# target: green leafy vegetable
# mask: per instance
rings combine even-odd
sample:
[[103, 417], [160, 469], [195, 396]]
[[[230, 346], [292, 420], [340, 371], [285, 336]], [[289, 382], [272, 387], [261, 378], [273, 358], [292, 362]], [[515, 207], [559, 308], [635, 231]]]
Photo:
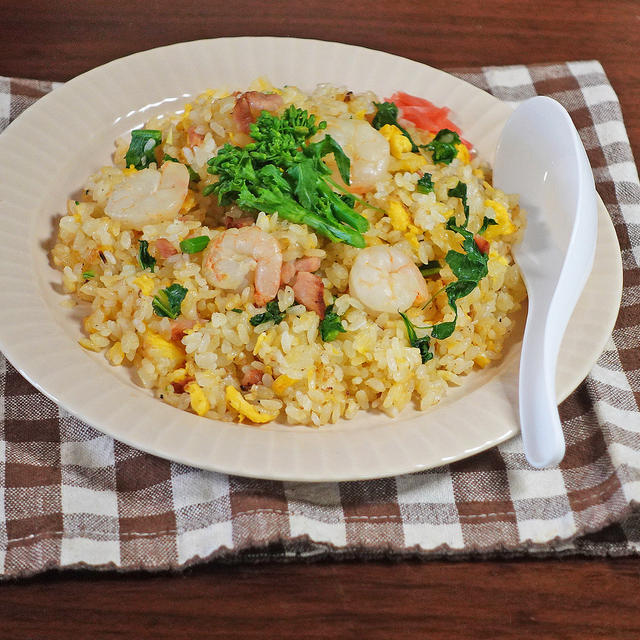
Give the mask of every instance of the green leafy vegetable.
[[[468, 253], [464, 253], [451, 250], [447, 253], [445, 259], [456, 277], [460, 280], [469, 280], [477, 282], [487, 275], [487, 256], [478, 249], [477, 245], [473, 239], [473, 234], [465, 230], [456, 229], [455, 226], [446, 225], [452, 230], [464, 231], [463, 249]], [[469, 233], [471, 238], [465, 235]]]
[[444, 258], [458, 280], [447, 285], [445, 289], [450, 307], [455, 313], [453, 321], [445, 322], [433, 326], [432, 337], [442, 339], [449, 337], [454, 332], [458, 314], [456, 301], [470, 294], [476, 287], [481, 279], [488, 275], [488, 255], [481, 252], [474, 239], [474, 234], [467, 229], [469, 218], [469, 209], [467, 203], [467, 185], [459, 181], [455, 188], [449, 190], [447, 195], [461, 199], [466, 221], [462, 226], [457, 226], [455, 216], [450, 217], [445, 227], [460, 234], [463, 238], [462, 247], [465, 253], [450, 250]]
[[450, 283], [445, 289], [447, 296], [449, 305], [455, 313], [453, 320], [437, 324], [432, 327], [432, 337], [438, 339], [445, 339], [452, 335], [457, 322], [458, 312], [456, 301], [461, 298], [469, 294], [478, 285], [477, 281], [467, 280], [461, 280]]
[[410, 346], [419, 349], [421, 357], [422, 363], [426, 363], [434, 357], [433, 353], [429, 350], [430, 344], [430, 339], [428, 335], [418, 338], [415, 329], [418, 328], [422, 329], [425, 327], [416, 327], [409, 319], [405, 313], [399, 312], [404, 322], [408, 335]]
[[346, 188], [337, 183], [329, 176], [324, 176], [324, 180], [340, 192], [339, 197], [349, 206], [353, 208], [353, 203], [358, 202], [366, 207], [380, 212], [386, 215], [388, 213], [384, 209], [377, 207], [369, 203], [365, 200], [346, 190]]
[[143, 240], [139, 240], [138, 260], [140, 267], [144, 270], [148, 268], [153, 274], [155, 267], [156, 263], [156, 259], [151, 256], [148, 251], [148, 242]]
[[264, 187], [255, 188], [258, 194], [254, 195], [246, 186], [238, 195], [237, 204], [242, 208], [261, 210], [270, 213], [277, 212], [281, 217], [298, 224], [305, 224], [335, 242], [341, 241], [362, 249], [366, 244], [363, 236], [357, 231], [337, 221], [332, 214], [329, 218], [326, 207], [322, 214], [313, 213], [301, 206], [292, 196], [290, 192], [283, 191], [273, 183], [270, 188]]
[[127, 167], [133, 166], [137, 169], [142, 169], [146, 167], [151, 163], [156, 161], [154, 149], [161, 143], [162, 139], [161, 131], [157, 130], [148, 130], [142, 129], [140, 130], [135, 130], [131, 132], [131, 142], [125, 156], [125, 162]]
[[[200, 175], [192, 168], [190, 164], [184, 163], [187, 169], [189, 174], [190, 181], [196, 183], [200, 181], [201, 179]], [[180, 163], [178, 159], [171, 156], [165, 153], [162, 161], [169, 161], [177, 163]]]
[[427, 194], [433, 192], [434, 186], [432, 180], [432, 174], [426, 173], [416, 182], [416, 191], [420, 193]]
[[230, 310], [232, 311], [232, 312], [240, 314], [243, 313], [243, 310], [239, 308], [234, 308]]
[[341, 177], [345, 184], [350, 184], [350, 160], [346, 155], [337, 141], [327, 134], [321, 141], [308, 144], [304, 149], [304, 153], [307, 157], [312, 158], [318, 171], [325, 173], [321, 158], [328, 154], [333, 154]]
[[419, 267], [421, 274], [425, 277], [433, 275], [439, 273], [442, 267], [439, 261], [435, 260], [431, 260]]
[[95, 277], [95, 275], [94, 271], [90, 270], [89, 270], [82, 272], [82, 276], [86, 281]]
[[185, 239], [180, 242], [180, 248], [182, 253], [191, 254], [197, 253], [202, 251], [208, 246], [210, 239], [207, 235], [197, 237]]
[[469, 216], [469, 208], [467, 202], [467, 187], [466, 183], [459, 181], [455, 187], [448, 190], [448, 196], [452, 197], [456, 197], [460, 199], [462, 204], [465, 217], [464, 228], [468, 224]]
[[352, 194], [348, 193], [344, 193], [340, 195], [339, 194], [340, 199], [348, 206], [352, 208], [353, 208], [354, 205], [356, 201], [356, 197]]
[[156, 296], [152, 299], [152, 307], [155, 314], [162, 317], [167, 317], [173, 319], [177, 318], [181, 311], [181, 305], [188, 291], [185, 287], [175, 283], [164, 289], [160, 290]]
[[[475, 234], [467, 229], [469, 218], [469, 208], [467, 202], [467, 185], [459, 180], [457, 185], [448, 191], [448, 196], [460, 198], [465, 216], [463, 225], [457, 225], [455, 216], [450, 217], [446, 224], [447, 229], [460, 234], [463, 238], [462, 248], [464, 252], [449, 250], [445, 258], [456, 279], [437, 292], [426, 304], [428, 305], [442, 291], [446, 292], [448, 303], [454, 314], [454, 319], [427, 327], [415, 327], [403, 313], [400, 314], [406, 327], [410, 345], [419, 348], [423, 363], [432, 358], [433, 354], [429, 351], [430, 339], [446, 339], [452, 335], [456, 326], [458, 314], [457, 301], [468, 295], [477, 287], [480, 280], [488, 274], [488, 255], [481, 252], [474, 239]], [[424, 276], [430, 275], [439, 271], [441, 267], [439, 261], [430, 261], [420, 269]], [[418, 338], [415, 331], [416, 328], [431, 329], [431, 335]], [[480, 232], [484, 231], [492, 222], [485, 217]]]
[[498, 224], [496, 220], [485, 216], [483, 219], [483, 223], [478, 231], [478, 235], [482, 235], [487, 229], [490, 226], [496, 225]]
[[257, 121], [250, 125], [250, 135], [258, 143], [263, 143], [267, 146], [259, 147], [259, 150], [272, 153], [274, 157], [282, 153], [287, 154], [292, 153], [291, 158], [295, 155], [296, 150], [307, 140], [313, 136], [319, 131], [325, 129], [327, 125], [324, 121], [316, 123], [315, 115], [309, 115], [307, 111], [298, 108], [291, 104], [280, 117], [263, 110]]
[[378, 130], [387, 124], [395, 126], [408, 138], [412, 146], [411, 152], [418, 152], [418, 147], [414, 142], [408, 132], [399, 124], [397, 119], [399, 111], [397, 105], [392, 102], [374, 103], [377, 109], [377, 111], [371, 123], [374, 128]]
[[221, 205], [235, 203], [243, 209], [263, 211], [268, 214], [277, 213], [281, 217], [297, 224], [305, 224], [335, 242], [343, 242], [361, 248], [365, 246], [363, 234], [370, 227], [367, 219], [353, 209], [353, 200], [347, 201], [331, 187], [341, 189], [330, 177], [331, 171], [322, 158], [329, 154], [333, 155], [343, 180], [349, 184], [350, 161], [338, 143], [329, 134], [316, 143], [308, 143], [309, 138], [327, 126], [325, 122], [316, 123], [315, 116], [292, 105], [279, 117], [264, 111], [249, 129], [254, 142], [242, 147], [225, 144], [208, 163], [208, 172], [218, 176], [218, 181], [202, 190], [204, 195], [216, 194]]
[[266, 310], [264, 313], [256, 314], [250, 318], [250, 324], [253, 326], [257, 326], [268, 321], [273, 321], [275, 325], [279, 324], [284, 319], [286, 312], [281, 312], [277, 301], [273, 300], [266, 304]]
[[341, 321], [340, 316], [333, 311], [334, 305], [329, 305], [326, 309], [325, 315], [319, 325], [321, 336], [323, 341], [328, 342], [335, 340], [340, 333], [345, 333], [346, 331]]
[[455, 145], [461, 143], [460, 137], [457, 133], [447, 129], [441, 129], [435, 136], [433, 140], [423, 147], [432, 152], [433, 162], [435, 163], [450, 164], [457, 155], [458, 151]]

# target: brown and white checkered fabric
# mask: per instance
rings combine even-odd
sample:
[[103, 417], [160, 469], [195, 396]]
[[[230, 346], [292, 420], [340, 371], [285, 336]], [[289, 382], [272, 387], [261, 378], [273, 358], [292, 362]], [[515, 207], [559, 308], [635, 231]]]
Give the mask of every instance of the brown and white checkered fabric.
[[[587, 380], [560, 406], [568, 452], [559, 469], [534, 470], [526, 463], [519, 438], [470, 459], [419, 474], [366, 482], [322, 484], [303, 484], [260, 481], [201, 471], [147, 455], [124, 445], [78, 421], [34, 389], [0, 355], [0, 566], [4, 576], [26, 575], [54, 567], [88, 566], [97, 568], [142, 569], [176, 568], [208, 558], [255, 561], [266, 558], [360, 557], [570, 553], [630, 555], [640, 552], [640, 516], [630, 510], [640, 497], [640, 187], [617, 98], [598, 61], [466, 70], [457, 74], [502, 99], [515, 102], [537, 94], [550, 95], [565, 105], [578, 127], [589, 156], [600, 193], [615, 224], [623, 255], [624, 287], [621, 311], [613, 335]], [[52, 87], [51, 83], [0, 78], [0, 129]]]

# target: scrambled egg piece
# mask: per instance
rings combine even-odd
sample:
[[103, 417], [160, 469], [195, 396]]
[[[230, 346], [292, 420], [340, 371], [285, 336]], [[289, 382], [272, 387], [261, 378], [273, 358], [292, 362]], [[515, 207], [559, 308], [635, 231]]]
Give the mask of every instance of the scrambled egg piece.
[[408, 226], [408, 231], [404, 235], [416, 252], [419, 251], [420, 246], [419, 242], [418, 237], [421, 233], [421, 230], [413, 224], [410, 223]]
[[454, 145], [458, 152], [457, 156], [463, 164], [469, 164], [470, 160], [470, 156], [469, 151], [465, 145], [461, 143]]
[[474, 358], [474, 362], [478, 367], [483, 368], [490, 362], [489, 358], [485, 355], [484, 354], [480, 354]]
[[133, 281], [140, 289], [143, 294], [147, 296], [151, 295], [154, 289], [154, 282], [152, 277], [146, 274], [142, 274], [134, 279]]
[[268, 336], [266, 332], [260, 333], [257, 339], [253, 351], [253, 355], [257, 355], [264, 342], [267, 346], [271, 344], [272, 336]]
[[192, 408], [198, 415], [203, 416], [210, 410], [210, 403], [203, 390], [196, 382], [190, 382], [184, 387], [190, 396], [190, 403]]
[[402, 154], [400, 159], [393, 158], [390, 163], [389, 169], [393, 172], [405, 171], [408, 172], [413, 173], [427, 165], [427, 160], [421, 155], [417, 153], [406, 152]]
[[132, 165], [122, 170], [123, 175], [127, 176], [133, 174], [137, 172], [137, 169]]
[[281, 374], [273, 381], [272, 388], [275, 393], [280, 396], [283, 395], [284, 391], [291, 386], [297, 382], [297, 380], [288, 376], [284, 374]]
[[509, 264], [506, 258], [498, 253], [494, 251], [490, 251], [489, 255], [489, 259], [500, 263], [504, 265], [504, 266], [508, 266]]
[[392, 172], [402, 171], [415, 172], [427, 164], [426, 160], [421, 154], [411, 152], [412, 146], [411, 141], [402, 132], [397, 126], [386, 124], [378, 131], [388, 140], [391, 154], [394, 159], [389, 166]]
[[410, 141], [397, 126], [386, 124], [378, 131], [388, 140], [391, 153], [396, 159], [401, 159], [403, 153], [411, 151], [412, 145]]
[[510, 218], [507, 210], [505, 206], [494, 200], [487, 199], [484, 203], [485, 207], [489, 207], [495, 211], [495, 220], [497, 224], [488, 227], [485, 233], [485, 238], [490, 241], [500, 236], [512, 234], [516, 229]]
[[265, 423], [274, 420], [278, 414], [271, 414], [264, 412], [247, 402], [238, 390], [229, 384], [225, 389], [225, 396], [227, 403], [241, 415], [256, 423]]
[[185, 353], [183, 349], [174, 343], [167, 340], [155, 332], [147, 331], [143, 337], [145, 353], [152, 359], [165, 358], [169, 359], [172, 363], [174, 368], [178, 368], [185, 360]]
[[410, 232], [405, 233], [405, 237], [417, 253], [418, 249], [419, 251], [420, 246], [416, 233], [412, 231], [408, 231]]
[[406, 231], [411, 221], [409, 213], [402, 203], [396, 200], [390, 200], [388, 208], [388, 215], [392, 225], [395, 230]]

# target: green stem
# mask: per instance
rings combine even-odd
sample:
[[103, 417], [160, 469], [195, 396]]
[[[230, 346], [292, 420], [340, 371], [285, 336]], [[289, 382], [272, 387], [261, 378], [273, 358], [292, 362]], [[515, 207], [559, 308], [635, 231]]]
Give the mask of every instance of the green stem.
[[[438, 295], [446, 290], [446, 285], [441, 288], [423, 305], [422, 310], [423, 310], [433, 302]], [[429, 328], [431, 327], [427, 327], [425, 328]]]
[[388, 215], [386, 211], [369, 203], [365, 200], [357, 196], [341, 185], [336, 182], [329, 176], [323, 176], [324, 180], [331, 184], [332, 186], [340, 191], [346, 195], [352, 196], [355, 200], [368, 208], [375, 210], [386, 215]]
[[334, 215], [339, 220], [349, 225], [358, 231], [362, 233], [366, 232], [369, 228], [369, 223], [366, 218], [354, 210], [341, 200], [322, 178], [318, 175], [317, 184], [317, 188], [326, 198], [330, 204]]
[[364, 248], [366, 245], [364, 237], [357, 231], [343, 224], [335, 223], [304, 208], [291, 198], [283, 195], [271, 201], [269, 197], [271, 193], [265, 190], [261, 196], [255, 197], [246, 196], [244, 202], [237, 202], [241, 206], [246, 205], [270, 213], [277, 213], [281, 217], [297, 224], [305, 224], [335, 242], [340, 241], [358, 248]]

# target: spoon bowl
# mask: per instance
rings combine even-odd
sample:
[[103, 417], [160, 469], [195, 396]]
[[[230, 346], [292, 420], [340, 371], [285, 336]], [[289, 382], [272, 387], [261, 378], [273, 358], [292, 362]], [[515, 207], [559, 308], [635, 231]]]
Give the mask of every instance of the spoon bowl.
[[564, 457], [565, 445], [557, 407], [555, 387], [556, 366], [560, 345], [569, 320], [593, 266], [597, 235], [597, 202], [593, 176], [583, 145], [567, 111], [556, 101], [547, 97], [534, 97], [519, 105], [506, 123], [497, 147], [494, 165], [494, 185], [503, 191], [520, 194], [520, 205], [527, 213], [527, 224], [522, 242], [514, 249], [514, 257], [522, 273], [528, 293], [528, 312], [521, 354], [519, 380], [519, 414], [525, 454], [532, 466], [539, 468], [557, 465]]

